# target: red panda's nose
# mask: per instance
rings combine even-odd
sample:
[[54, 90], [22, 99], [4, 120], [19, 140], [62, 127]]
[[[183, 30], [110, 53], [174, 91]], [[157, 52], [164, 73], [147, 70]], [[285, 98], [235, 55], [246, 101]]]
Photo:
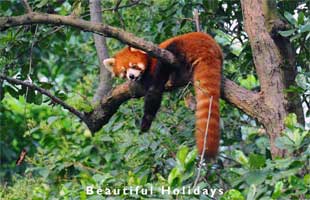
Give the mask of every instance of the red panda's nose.
[[135, 80], [135, 77], [132, 73], [131, 75], [130, 73], [129, 78], [133, 80], [134, 78]]

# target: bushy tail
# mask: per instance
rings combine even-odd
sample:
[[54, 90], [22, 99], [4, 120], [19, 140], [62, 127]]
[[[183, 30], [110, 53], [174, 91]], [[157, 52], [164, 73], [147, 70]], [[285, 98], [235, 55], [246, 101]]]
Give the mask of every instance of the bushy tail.
[[194, 67], [193, 82], [194, 80], [195, 93], [197, 105], [196, 106], [196, 127], [195, 134], [198, 151], [200, 155], [203, 155], [208, 158], [216, 156], [218, 151], [220, 136], [219, 119], [220, 121], [219, 104], [220, 91], [221, 75], [221, 61], [219, 60], [211, 64], [207, 64], [202, 60], [197, 63]]

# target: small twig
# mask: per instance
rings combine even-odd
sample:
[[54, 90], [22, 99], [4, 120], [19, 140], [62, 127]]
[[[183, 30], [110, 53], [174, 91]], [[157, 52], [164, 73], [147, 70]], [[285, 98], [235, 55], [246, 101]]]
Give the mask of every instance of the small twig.
[[183, 88], [178, 96], [179, 99], [184, 97], [186, 92], [192, 83], [193, 82], [189, 81], [184, 88]]
[[241, 164], [239, 162], [229, 157], [223, 155], [219, 155], [219, 157], [220, 157], [227, 160], [231, 161], [237, 164]]
[[86, 166], [79, 162], [71, 162], [73, 163], [68, 163], [76, 167], [80, 167], [80, 168], [93, 172], [91, 173], [100, 174], [104, 174], [104, 173], [96, 169]]
[[38, 92], [47, 96], [55, 103], [59, 104], [60, 105], [64, 108], [68, 110], [70, 112], [75, 115], [83, 121], [86, 122], [86, 118], [85, 118], [84, 114], [67, 104], [57, 97], [52, 95], [50, 92], [29, 82], [27, 82], [13, 78], [0, 74], [0, 79], [6, 80], [7, 82], [18, 85], [22, 85], [31, 89], [38, 91]]
[[119, 5], [121, 2], [120, 0], [119, 3], [119, 4], [114, 7], [112, 8], [103, 9], [102, 12], [109, 11], [114, 11], [119, 10], [125, 8], [131, 7], [136, 5], [140, 3], [140, 0], [138, 0], [134, 2], [133, 3], [121, 6]]
[[195, 8], [193, 11], [193, 16], [195, 23], [196, 27], [196, 31], [198, 32], [202, 31], [200, 29], [199, 17], [199, 13], [198, 9]]
[[210, 116], [211, 118], [212, 106], [213, 96], [211, 96], [210, 99], [209, 109], [208, 114], [207, 123], [204, 137], [204, 141], [202, 154], [200, 158], [198, 172], [197, 176], [195, 180], [194, 185], [193, 187], [195, 188], [196, 187], [199, 180], [202, 166], [203, 165], [204, 157], [206, 149], [207, 139], [209, 126]]
[[118, 0], [115, 6], [113, 11], [117, 11], [122, 1], [123, 0]]
[[[130, 4], [125, 5], [121, 6], [116, 7], [118, 8], [115, 7], [104, 9], [101, 11], [99, 12], [102, 13], [107, 11], [111, 11], [113, 12], [118, 11], [122, 9], [132, 7], [140, 3], [140, 0], [136, 0], [136, 1]], [[90, 13], [89, 13], [82, 15], [82, 19], [83, 18], [90, 16]], [[98, 13], [97, 11], [96, 13]]]
[[27, 13], [31, 13], [32, 11], [32, 9], [29, 4], [27, 0], [23, 0], [21, 1], [23, 5], [23, 6], [25, 9]]
[[16, 161], [16, 166], [17, 166], [21, 165], [25, 158], [27, 153], [27, 151], [24, 147], [24, 150], [23, 148], [17, 160]]
[[118, 16], [118, 17], [120, 20], [121, 26], [123, 30], [126, 30], [126, 28], [124, 20], [120, 12], [117, 10], [116, 12]]

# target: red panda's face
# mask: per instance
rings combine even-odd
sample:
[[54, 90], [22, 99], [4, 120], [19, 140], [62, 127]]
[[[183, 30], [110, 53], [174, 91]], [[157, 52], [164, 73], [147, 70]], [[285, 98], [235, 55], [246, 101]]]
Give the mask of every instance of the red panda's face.
[[145, 71], [147, 67], [148, 57], [148, 55], [144, 52], [140, 50], [132, 48], [133, 47], [126, 47], [119, 52], [112, 58], [105, 59], [103, 62], [106, 68], [115, 76], [123, 78], [126, 78], [130, 80], [136, 80], [140, 79], [142, 75]]

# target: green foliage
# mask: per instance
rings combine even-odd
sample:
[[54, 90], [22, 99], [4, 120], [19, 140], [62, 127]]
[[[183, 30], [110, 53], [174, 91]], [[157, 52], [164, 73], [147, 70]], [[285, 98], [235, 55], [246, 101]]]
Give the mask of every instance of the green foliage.
[[182, 145], [176, 156], [176, 165], [171, 171], [169, 174], [168, 179], [168, 184], [172, 187], [180, 187], [185, 181], [193, 176], [193, 168], [195, 163], [195, 159], [197, 155], [197, 150], [192, 150], [191, 152], [187, 152], [189, 151], [188, 147]]
[[[198, 177], [198, 161], [194, 137], [194, 113], [185, 107], [183, 97], [191, 92], [192, 87], [165, 94], [161, 109], [148, 133], [141, 134], [138, 129], [143, 112], [143, 99], [131, 100], [121, 106], [119, 110], [99, 132], [92, 134], [76, 117], [52, 102], [46, 97], [26, 88], [3, 82], [0, 107], [0, 199], [107, 199], [102, 195], [86, 195], [86, 186], [98, 188], [120, 188], [137, 186], [154, 190], [153, 195], [134, 194], [130, 196], [121, 194], [110, 199], [209, 199], [236, 200], [249, 199], [309, 199], [310, 175], [309, 170], [310, 149], [309, 132], [297, 122], [297, 116], [291, 113], [286, 120], [286, 128], [280, 138], [276, 141], [277, 146], [290, 152], [290, 157], [271, 160], [269, 141], [262, 128], [256, 121], [224, 101], [221, 101], [221, 147], [218, 160], [201, 166], [200, 176]], [[98, 83], [98, 62], [91, 32], [87, 33], [68, 27], [56, 27], [48, 25], [30, 26], [12, 28], [0, 33], [0, 71], [12, 77], [30, 81], [47, 90], [79, 110], [89, 112], [93, 107], [91, 100]], [[199, 10], [202, 31], [212, 34], [221, 46], [225, 54], [224, 75], [250, 90], [259, 90], [259, 82], [254, 69], [250, 45], [246, 35], [241, 26], [242, 16], [240, 3], [236, 0], [213, 1], [203, 0], [185, 1], [145, 0], [134, 6], [119, 9], [117, 13], [112, 11], [115, 6], [116, 0], [103, 1], [103, 19], [106, 24], [122, 28], [148, 40], [158, 43], [170, 37], [195, 30], [192, 15], [193, 7]], [[291, 25], [291, 29], [280, 31], [281, 35], [290, 39], [298, 50], [296, 59], [299, 72], [296, 79], [297, 86], [288, 88], [286, 92], [293, 92], [302, 96], [305, 103], [309, 96], [309, 11], [294, 1], [278, 1], [279, 12]], [[73, 12], [85, 19], [89, 20], [88, 1], [73, 0], [57, 1], [28, 0], [34, 11], [53, 13], [68, 15]], [[0, 16], [8, 16], [24, 14], [24, 9], [18, 0], [0, 1]], [[124, 46], [117, 40], [107, 39], [111, 54]], [[178, 190], [186, 189], [191, 194], [161, 194], [162, 187]], [[19, 166], [14, 165], [24, 147], [27, 151], [26, 160]], [[134, 1], [123, 0], [120, 6], [128, 5]], [[193, 185], [197, 178], [198, 183], [194, 189]], [[114, 85], [119, 84], [121, 80], [115, 80]], [[195, 194], [195, 190], [201, 193]]]

